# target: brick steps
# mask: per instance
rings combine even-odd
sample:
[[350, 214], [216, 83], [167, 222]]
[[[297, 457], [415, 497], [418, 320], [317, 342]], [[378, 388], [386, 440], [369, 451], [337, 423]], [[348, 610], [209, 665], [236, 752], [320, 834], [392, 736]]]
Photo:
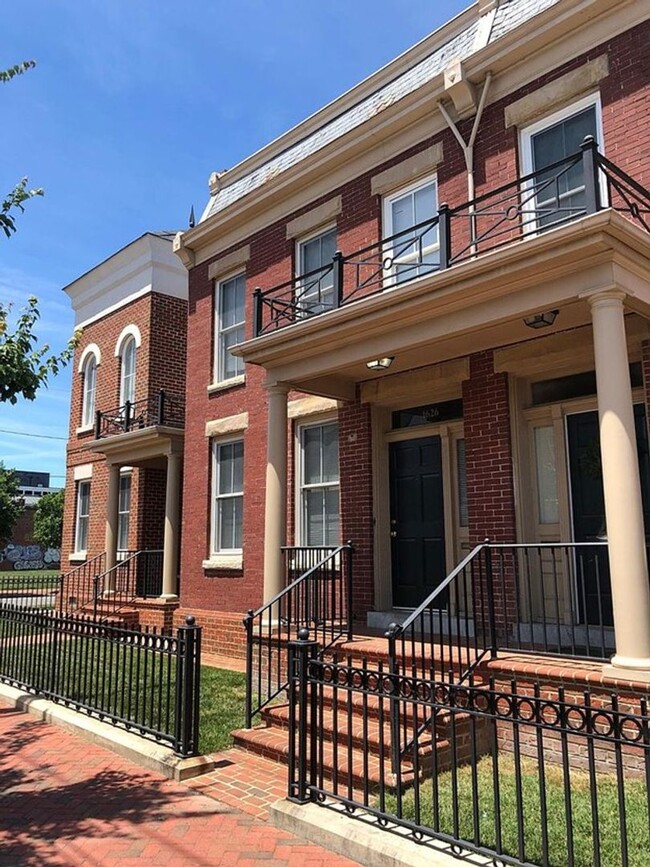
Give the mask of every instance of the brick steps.
[[[391, 749], [391, 737], [390, 726], [386, 718], [381, 726], [378, 719], [366, 718], [365, 723], [363, 715], [357, 712], [353, 712], [348, 723], [346, 711], [342, 710], [336, 712], [332, 709], [324, 709], [319, 716], [319, 727], [326, 742], [332, 744], [335, 740], [341, 748], [347, 749], [350, 744], [353, 749], [366, 749], [372, 756], [378, 756], [382, 753], [388, 757]], [[268, 728], [289, 731], [290, 711], [288, 704], [274, 706], [263, 711], [262, 717]], [[422, 756], [428, 755], [434, 747], [431, 733], [424, 733], [420, 741], [420, 752]], [[405, 756], [405, 762], [411, 765], [412, 759]]]

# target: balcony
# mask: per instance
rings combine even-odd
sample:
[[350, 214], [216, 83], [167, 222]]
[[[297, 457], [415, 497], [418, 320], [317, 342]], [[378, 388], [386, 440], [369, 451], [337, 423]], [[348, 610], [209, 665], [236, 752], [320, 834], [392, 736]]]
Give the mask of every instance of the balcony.
[[123, 405], [115, 409], [104, 412], [96, 411], [95, 434], [95, 440], [154, 427], [165, 427], [179, 429], [184, 429], [185, 417], [184, 399], [176, 396], [170, 395], [161, 389], [157, 394], [135, 402], [128, 401]]
[[396, 291], [509, 246], [517, 245], [582, 218], [607, 209], [618, 213], [650, 234], [650, 192], [598, 152], [596, 142], [588, 136], [578, 153], [453, 208], [443, 203], [435, 217], [347, 255], [337, 252], [330, 264], [266, 290], [256, 288], [254, 296], [254, 338], [261, 337], [389, 290]]

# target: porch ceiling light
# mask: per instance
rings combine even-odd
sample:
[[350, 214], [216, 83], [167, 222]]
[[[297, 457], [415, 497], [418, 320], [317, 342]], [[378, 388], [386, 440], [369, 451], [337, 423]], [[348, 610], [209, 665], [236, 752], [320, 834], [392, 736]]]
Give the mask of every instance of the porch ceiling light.
[[523, 319], [525, 325], [534, 329], [538, 329], [550, 326], [554, 324], [555, 320], [559, 313], [559, 309], [557, 309], [534, 314]]
[[394, 360], [394, 357], [384, 357], [368, 361], [366, 364], [367, 368], [374, 371], [379, 370], [384, 370], [389, 368]]

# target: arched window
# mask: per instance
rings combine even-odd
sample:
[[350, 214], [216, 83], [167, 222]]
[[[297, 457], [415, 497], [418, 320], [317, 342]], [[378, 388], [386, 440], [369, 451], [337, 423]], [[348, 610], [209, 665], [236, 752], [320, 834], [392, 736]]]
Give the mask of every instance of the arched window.
[[97, 360], [95, 354], [89, 354], [84, 362], [82, 370], [82, 388], [83, 392], [82, 407], [82, 427], [91, 427], [94, 421], [96, 386]]
[[128, 336], [123, 342], [120, 355], [121, 376], [120, 381], [120, 405], [124, 405], [128, 401], [132, 404], [135, 400], [136, 355], [136, 339], [132, 336]]
[[92, 427], [94, 422], [96, 399], [96, 390], [97, 370], [101, 362], [101, 354], [99, 346], [95, 343], [91, 343], [82, 351], [79, 361], [78, 372], [81, 376], [81, 428], [86, 429]]

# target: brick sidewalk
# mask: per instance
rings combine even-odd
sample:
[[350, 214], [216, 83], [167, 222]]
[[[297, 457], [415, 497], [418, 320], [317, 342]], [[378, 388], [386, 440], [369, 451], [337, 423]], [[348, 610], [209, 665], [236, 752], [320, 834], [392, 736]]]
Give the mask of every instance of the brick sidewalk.
[[137, 865], [148, 864], [241, 867], [354, 867], [354, 863], [242, 813], [214, 799], [203, 796], [187, 786], [167, 780], [80, 738], [7, 707], [0, 708], [0, 866], [45, 865]]

